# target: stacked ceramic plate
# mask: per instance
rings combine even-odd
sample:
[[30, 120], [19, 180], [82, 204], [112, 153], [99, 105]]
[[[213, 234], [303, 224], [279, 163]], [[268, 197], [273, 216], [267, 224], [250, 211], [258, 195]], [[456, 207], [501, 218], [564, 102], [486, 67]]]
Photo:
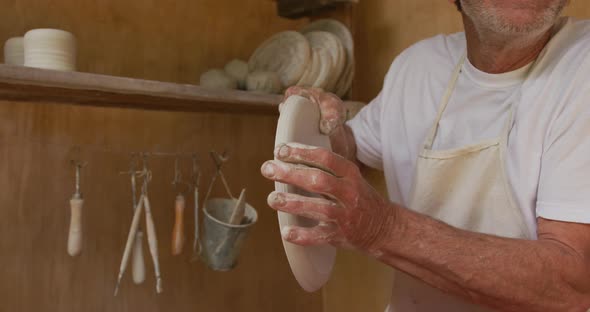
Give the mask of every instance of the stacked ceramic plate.
[[325, 19], [311, 23], [299, 32], [290, 31], [278, 33], [266, 41], [254, 52], [249, 61], [249, 72], [257, 71], [276, 72], [280, 78], [283, 89], [294, 85], [310, 87], [317, 87], [344, 97], [349, 91], [354, 73], [353, 37], [345, 25], [335, 20]]
[[259, 71], [270, 72], [277, 72], [283, 87], [296, 85], [304, 73], [310, 62], [311, 56], [311, 52], [310, 45], [305, 36], [298, 32], [292, 31], [286, 31], [274, 35], [257, 48], [249, 60], [249, 72]]
[[338, 38], [329, 32], [319, 31], [314, 31], [304, 34], [309, 43], [312, 50], [312, 60], [307, 66], [303, 76], [296, 84], [300, 86], [317, 87], [333, 93], [334, 87], [344, 68], [346, 55], [343, 47]]
[[14, 37], [7, 40], [4, 45], [4, 63], [10, 65], [16, 65], [20, 66], [24, 65], [24, 56], [23, 37]]
[[76, 41], [74, 36], [70, 33], [66, 31], [55, 29], [35, 29], [27, 32], [24, 37], [24, 64], [25, 66], [56, 70], [71, 71], [75, 71], [76, 55]]
[[[327, 47], [327, 42], [323, 43], [325, 48], [331, 51], [333, 72], [333, 76], [337, 76], [333, 85], [329, 84], [325, 89], [336, 94], [340, 97], [344, 97], [350, 89], [353, 81], [355, 64], [354, 59], [354, 44], [352, 34], [346, 26], [337, 20], [329, 19], [323, 19], [314, 22], [306, 26], [300, 31], [308, 37], [313, 33], [320, 32], [329, 33], [339, 39], [340, 45], [331, 44]], [[344, 48], [344, 61], [337, 56], [342, 53], [342, 48]], [[314, 47], [313, 41], [310, 41]], [[317, 35], [311, 35], [317, 37]], [[313, 68], [311, 71], [315, 71]]]

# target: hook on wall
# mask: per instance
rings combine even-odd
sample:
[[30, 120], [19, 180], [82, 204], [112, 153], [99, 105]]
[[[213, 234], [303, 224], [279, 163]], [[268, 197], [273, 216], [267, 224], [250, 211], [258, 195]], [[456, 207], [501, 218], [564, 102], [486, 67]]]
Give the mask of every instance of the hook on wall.
[[[174, 178], [172, 182], [173, 187], [174, 186], [180, 196], [181, 195], [189, 192], [191, 187], [191, 181], [183, 181], [182, 173], [180, 169], [180, 155], [175, 156], [174, 173]], [[185, 188], [184, 190], [181, 188]]]

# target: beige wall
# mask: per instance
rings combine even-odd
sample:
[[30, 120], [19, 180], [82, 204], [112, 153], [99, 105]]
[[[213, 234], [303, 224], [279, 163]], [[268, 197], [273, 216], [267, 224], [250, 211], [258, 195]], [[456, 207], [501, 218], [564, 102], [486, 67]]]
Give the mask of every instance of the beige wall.
[[[369, 102], [381, 89], [383, 79], [393, 59], [403, 50], [418, 41], [440, 33], [450, 33], [462, 30], [461, 18], [455, 7], [444, 0], [361, 0], [353, 13], [357, 59], [357, 70], [354, 88], [354, 98]], [[355, 254], [341, 253], [338, 259], [335, 274], [325, 290], [324, 300], [326, 312], [359, 311], [380, 311], [384, 309], [389, 296], [392, 273], [387, 267]], [[566, 11], [567, 15], [584, 18], [590, 17], [590, 2], [583, 0], [572, 0]], [[369, 180], [380, 189], [384, 190], [384, 182], [381, 175], [373, 172]]]
[[[282, 248], [275, 213], [266, 206], [266, 197], [274, 185], [260, 176], [259, 166], [272, 156], [276, 117], [266, 116], [150, 111], [76, 106], [51, 103], [31, 103], [0, 101], [0, 277], [1, 311], [257, 311], [322, 311], [322, 293], [305, 294], [293, 279]], [[289, 21], [276, 17], [274, 3], [267, 0], [192, 0], [170, 1], [146, 0], [0, 0], [0, 41], [37, 27], [58, 27], [74, 32], [78, 39], [80, 71], [180, 82], [196, 83], [202, 71], [214, 66], [221, 66], [234, 57], [247, 58], [257, 45], [273, 33], [286, 29], [295, 29], [306, 21]], [[233, 156], [225, 171], [235, 195], [243, 185], [248, 187], [248, 201], [259, 211], [259, 219], [244, 247], [239, 266], [233, 272], [221, 273], [208, 270], [202, 262], [191, 263], [189, 251], [178, 257], [170, 256], [170, 248], [175, 192], [172, 186], [174, 159], [151, 159], [155, 180], [150, 188], [159, 241], [164, 293], [155, 295], [152, 268], [146, 248], [147, 281], [141, 286], [132, 285], [128, 271], [117, 299], [113, 294], [120, 258], [131, 217], [128, 177], [119, 175], [120, 170], [127, 170], [129, 151], [197, 152], [205, 168], [201, 193], [212, 176], [212, 166], [207, 152], [213, 149], [231, 148]], [[81, 145], [81, 157], [90, 163], [83, 171], [82, 186], [85, 197], [84, 218], [84, 250], [78, 258], [71, 258], [65, 253], [69, 212], [68, 201], [73, 191], [73, 170], [68, 162], [73, 145]], [[191, 238], [192, 212], [188, 209], [186, 236]], [[223, 195], [219, 184], [213, 195]], [[189, 163], [183, 162], [186, 177]]]
[[78, 71], [178, 82], [197, 83], [201, 72], [211, 67], [220, 67], [233, 58], [247, 59], [257, 46], [270, 35], [282, 30], [296, 28], [306, 20], [292, 21], [277, 17], [274, 3], [268, 0], [248, 0], [244, 1], [224, 0], [175, 1], [137, 0], [116, 1], [112, 0], [0, 0], [0, 39], [21, 35], [28, 29], [49, 27], [65, 29], [74, 33], [78, 40]]

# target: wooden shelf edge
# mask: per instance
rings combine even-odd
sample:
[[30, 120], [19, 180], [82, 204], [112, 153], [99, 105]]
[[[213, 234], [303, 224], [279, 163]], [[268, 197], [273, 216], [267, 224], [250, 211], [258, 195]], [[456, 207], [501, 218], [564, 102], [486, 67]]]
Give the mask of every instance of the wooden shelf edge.
[[0, 64], [0, 99], [22, 101], [48, 101], [100, 106], [175, 111], [213, 112], [244, 113], [278, 115], [278, 105], [283, 98], [279, 95], [271, 95], [235, 90], [219, 90], [206, 88], [195, 85], [173, 83], [79, 72], [66, 72]]
[[[283, 97], [279, 95], [271, 95], [235, 90], [220, 90], [207, 88], [194, 85], [173, 83], [79, 72], [66, 72], [10, 65], [0, 64], [0, 99], [18, 101], [67, 103], [96, 106], [154, 110], [198, 112], [215, 112], [266, 115], [278, 115], [278, 105]], [[357, 111], [364, 104], [350, 101], [344, 103], [353, 111]]]

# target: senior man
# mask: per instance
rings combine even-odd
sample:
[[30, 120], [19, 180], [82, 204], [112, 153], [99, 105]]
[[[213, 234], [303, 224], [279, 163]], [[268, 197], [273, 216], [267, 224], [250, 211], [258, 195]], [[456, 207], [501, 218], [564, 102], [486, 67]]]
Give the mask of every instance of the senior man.
[[[434, 37], [415, 44], [396, 58], [386, 76], [381, 93], [352, 120], [345, 123], [345, 112], [340, 99], [316, 89], [291, 88], [286, 93], [304, 95], [320, 106], [322, 117], [320, 130], [330, 136], [335, 153], [286, 144], [275, 148], [276, 160], [265, 163], [261, 170], [265, 177], [325, 195], [321, 200], [274, 192], [267, 199], [271, 208], [319, 220], [321, 224], [313, 228], [286, 228], [281, 232], [285, 240], [302, 245], [328, 244], [358, 250], [397, 269], [389, 311], [587, 311], [590, 303], [590, 22], [559, 17], [568, 0], [462, 0], [456, 3], [462, 15], [465, 32]], [[384, 170], [390, 199], [383, 198], [362, 178], [357, 163]]]

